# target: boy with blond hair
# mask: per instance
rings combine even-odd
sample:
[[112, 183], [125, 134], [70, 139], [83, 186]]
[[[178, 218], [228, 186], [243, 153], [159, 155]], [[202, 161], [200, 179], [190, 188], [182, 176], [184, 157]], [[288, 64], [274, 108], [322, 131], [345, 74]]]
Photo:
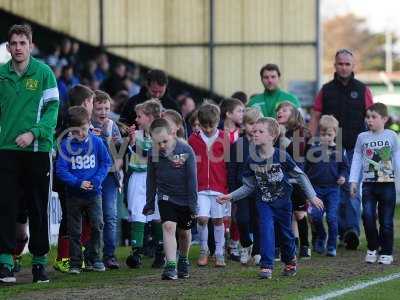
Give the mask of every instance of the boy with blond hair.
[[[348, 175], [348, 162], [343, 150], [336, 145], [335, 140], [339, 125], [337, 119], [330, 115], [325, 115], [321, 117], [319, 124], [320, 128], [320, 143], [312, 145], [308, 153], [305, 165], [305, 171], [309, 178], [319, 198], [323, 201], [325, 209], [321, 210], [312, 207], [310, 210], [310, 216], [315, 228], [316, 232], [314, 247], [314, 251], [320, 254], [325, 254], [325, 249], [327, 256], [336, 257], [336, 244], [338, 232], [338, 222], [337, 218], [340, 195], [339, 187], [344, 184]], [[328, 226], [328, 236], [326, 233], [323, 222], [324, 213], [326, 213], [326, 219]]]

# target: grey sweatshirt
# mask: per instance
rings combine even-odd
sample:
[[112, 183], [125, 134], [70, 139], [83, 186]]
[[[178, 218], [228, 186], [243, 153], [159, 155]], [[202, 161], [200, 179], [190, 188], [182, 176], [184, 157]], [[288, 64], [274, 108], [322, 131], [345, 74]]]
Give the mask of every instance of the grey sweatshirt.
[[147, 187], [147, 205], [154, 209], [154, 204], [156, 193], [159, 201], [169, 201], [177, 205], [184, 206], [188, 206], [195, 215], [197, 208], [197, 176], [195, 156], [191, 147], [182, 140], [177, 139], [175, 148], [170, 154], [166, 155], [160, 152], [158, 156], [154, 156], [154, 153], [150, 153], [148, 163], [146, 189]]

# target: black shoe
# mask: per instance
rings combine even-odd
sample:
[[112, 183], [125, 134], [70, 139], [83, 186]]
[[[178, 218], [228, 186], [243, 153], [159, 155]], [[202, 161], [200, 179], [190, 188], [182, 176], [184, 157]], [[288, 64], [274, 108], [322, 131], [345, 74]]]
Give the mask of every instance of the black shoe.
[[343, 239], [345, 246], [345, 248], [349, 250], [356, 250], [359, 244], [359, 238], [356, 232], [354, 231], [348, 231], [344, 234]]
[[189, 263], [187, 259], [185, 257], [184, 259], [180, 258], [178, 260], [177, 266], [178, 278], [189, 278], [189, 272], [188, 267], [189, 269]]
[[44, 265], [40, 264], [36, 264], [32, 266], [33, 283], [48, 283], [49, 281], [49, 279], [46, 273], [46, 271]]
[[13, 272], [8, 269], [4, 264], [0, 264], [0, 282], [5, 283], [15, 283], [16, 281], [16, 279]]
[[162, 280], [174, 280], [178, 279], [177, 271], [176, 271], [175, 267], [167, 266], [166, 265], [162, 274]]
[[163, 244], [161, 243], [160, 242], [156, 249], [154, 261], [153, 260], [152, 268], [160, 268], [164, 267], [165, 263], [165, 257], [163, 249]]
[[142, 264], [142, 258], [139, 249], [134, 249], [131, 255], [128, 256], [126, 260], [126, 265], [131, 268], [140, 268], [140, 267]]

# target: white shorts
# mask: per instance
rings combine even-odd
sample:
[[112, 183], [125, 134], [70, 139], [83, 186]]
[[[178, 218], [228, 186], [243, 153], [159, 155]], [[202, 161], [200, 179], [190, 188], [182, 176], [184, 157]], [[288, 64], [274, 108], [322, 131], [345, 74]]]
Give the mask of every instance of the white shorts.
[[146, 184], [147, 172], [133, 172], [129, 178], [128, 187], [128, 192], [127, 194], [128, 200], [129, 222], [140, 222], [145, 223], [154, 220], [159, 220], [160, 218], [159, 214], [157, 200], [155, 206], [155, 213], [149, 216], [145, 216], [142, 212], [144, 207], [146, 203]]
[[224, 204], [219, 204], [216, 200], [218, 194], [212, 194], [198, 193], [198, 216], [201, 217], [222, 218], [225, 216], [226, 205]]
[[159, 211], [157, 196], [156, 195], [155, 204], [155, 209], [154, 214], [147, 216], [146, 219], [147, 222], [156, 221], [160, 221], [161, 219]]
[[232, 204], [229, 200], [225, 205], [224, 217], [231, 217], [232, 209]]

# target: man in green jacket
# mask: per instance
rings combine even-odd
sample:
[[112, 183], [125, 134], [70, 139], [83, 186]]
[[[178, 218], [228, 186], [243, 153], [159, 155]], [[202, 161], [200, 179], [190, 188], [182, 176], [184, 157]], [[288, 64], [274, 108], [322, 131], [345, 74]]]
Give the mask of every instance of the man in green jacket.
[[282, 102], [287, 101], [291, 102], [296, 107], [300, 107], [300, 103], [296, 96], [284, 91], [279, 88], [279, 83], [281, 74], [279, 68], [276, 64], [267, 64], [261, 68], [260, 73], [261, 80], [263, 85], [265, 89], [264, 93], [253, 96], [250, 100], [248, 104], [249, 107], [255, 107], [260, 110], [264, 117], [270, 117], [275, 118], [276, 115], [275, 110], [278, 105]]
[[32, 263], [33, 282], [49, 282], [45, 269], [47, 262], [47, 254], [49, 250], [47, 205], [51, 190], [50, 182], [51, 168], [51, 155], [54, 131], [56, 124], [59, 102], [59, 96], [55, 77], [50, 68], [37, 60], [30, 55], [32, 48], [32, 31], [28, 25], [13, 25], [9, 30], [7, 48], [11, 55], [11, 60], [0, 67], [0, 189], [1, 193], [0, 202], [0, 282], [16, 282], [13, 272], [13, 259], [12, 254], [16, 244], [16, 219], [19, 211], [26, 209], [29, 220], [30, 237], [29, 249], [33, 256]]

